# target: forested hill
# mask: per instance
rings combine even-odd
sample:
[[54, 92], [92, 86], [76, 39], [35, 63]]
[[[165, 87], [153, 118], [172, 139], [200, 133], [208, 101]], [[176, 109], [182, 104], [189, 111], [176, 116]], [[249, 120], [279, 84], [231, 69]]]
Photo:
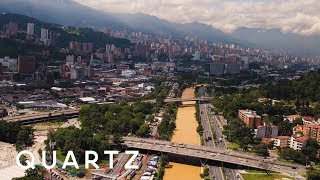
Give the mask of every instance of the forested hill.
[[49, 32], [55, 32], [61, 34], [57, 42], [56, 46], [61, 47], [66, 47], [70, 41], [88, 42], [92, 42], [95, 47], [103, 47], [107, 44], [114, 44], [118, 47], [129, 47], [131, 44], [129, 40], [110, 37], [101, 32], [88, 28], [81, 28], [65, 27], [61, 25], [44, 22], [40, 21], [37, 19], [22, 15], [7, 13], [0, 15], [0, 29], [3, 29], [4, 25], [10, 22], [14, 22], [18, 24], [19, 32], [22, 33], [26, 33], [28, 23], [35, 23], [35, 35], [40, 37], [40, 29], [43, 28], [49, 29]]
[[265, 95], [270, 98], [272, 98], [290, 100], [298, 99], [312, 101], [310, 102], [315, 102], [320, 100], [320, 70], [316, 70], [318, 71], [313, 71], [305, 75], [298, 80], [288, 81], [282, 82], [276, 85], [275, 85], [264, 87]]

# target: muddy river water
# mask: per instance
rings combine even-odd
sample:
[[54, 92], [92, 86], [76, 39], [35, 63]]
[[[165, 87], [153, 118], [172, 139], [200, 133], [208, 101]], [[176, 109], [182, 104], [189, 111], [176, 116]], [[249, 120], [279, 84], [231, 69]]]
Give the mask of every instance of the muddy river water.
[[[195, 117], [195, 102], [191, 101], [189, 102], [183, 102], [182, 106], [178, 108], [176, 123], [176, 128], [173, 135], [172, 140], [173, 142], [189, 144], [195, 145], [199, 145], [199, 137], [196, 131], [198, 124]], [[164, 180], [197, 180], [201, 179], [200, 177], [201, 169], [200, 167], [181, 164], [170, 162], [173, 168], [166, 168], [165, 173]], [[185, 90], [182, 95], [182, 98], [194, 98], [194, 88], [189, 88]]]

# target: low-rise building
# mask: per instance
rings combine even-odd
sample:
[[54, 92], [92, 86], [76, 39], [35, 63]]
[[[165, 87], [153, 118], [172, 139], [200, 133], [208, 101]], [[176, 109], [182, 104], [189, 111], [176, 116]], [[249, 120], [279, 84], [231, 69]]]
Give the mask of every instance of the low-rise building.
[[300, 150], [305, 147], [306, 147], [307, 142], [309, 138], [308, 137], [292, 136], [278, 136], [280, 137], [274, 138], [274, 146], [276, 147], [285, 148], [289, 147], [295, 150]]
[[293, 132], [295, 135], [300, 134], [300, 136], [304, 136], [309, 138], [316, 139], [319, 143], [320, 141], [320, 125], [314, 124], [303, 124], [305, 125], [300, 125], [293, 128]]
[[290, 148], [294, 149], [295, 150], [300, 150], [305, 147], [306, 147], [307, 142], [309, 138], [307, 137], [300, 137], [292, 136], [290, 139]]
[[302, 120], [304, 124], [314, 124], [314, 118], [310, 116], [305, 116], [307, 117], [303, 117]]
[[274, 145], [275, 147], [286, 148], [290, 146], [291, 137], [289, 136], [279, 136], [276, 138], [274, 138]]
[[296, 120], [302, 117], [300, 116], [302, 115], [297, 114], [295, 115], [290, 115], [284, 118], [286, 120], [288, 120], [292, 123]]

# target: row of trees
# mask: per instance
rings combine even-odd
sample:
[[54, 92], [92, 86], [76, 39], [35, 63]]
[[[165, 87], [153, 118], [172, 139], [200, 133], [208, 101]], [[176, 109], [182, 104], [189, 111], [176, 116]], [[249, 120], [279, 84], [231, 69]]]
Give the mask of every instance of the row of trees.
[[179, 106], [175, 103], [170, 103], [166, 105], [164, 109], [165, 114], [164, 112], [163, 118], [161, 122], [158, 126], [157, 131], [161, 139], [167, 140], [171, 140], [173, 133], [176, 127], [176, 122], [177, 106]]
[[[316, 101], [320, 98], [320, 91], [318, 87], [320, 86], [320, 82], [318, 80], [320, 77], [320, 70], [318, 71], [311, 72], [298, 80], [290, 81], [282, 81], [275, 85], [269, 84], [263, 87], [247, 90], [228, 90], [233, 88], [219, 90], [219, 88], [215, 88], [215, 91], [219, 91], [219, 95], [224, 95], [223, 98], [215, 100], [213, 105], [223, 111], [225, 117], [231, 119], [236, 117], [238, 109], [253, 109], [260, 114], [266, 113], [270, 116], [282, 115], [286, 115], [293, 114], [297, 112], [304, 116], [308, 115], [313, 116], [320, 117], [320, 103]], [[256, 100], [261, 97], [265, 97], [273, 99], [280, 99], [287, 103], [277, 103], [275, 106], [270, 103], [260, 103]]]
[[289, 106], [285, 105], [282, 103], [277, 103], [273, 105], [269, 103], [261, 103], [257, 101], [259, 97], [264, 97], [260, 91], [259, 90], [255, 90], [249, 91], [243, 90], [245, 91], [240, 91], [231, 95], [226, 95], [222, 98], [217, 98], [214, 102], [213, 100], [213, 105], [217, 108], [223, 111], [223, 114], [226, 118], [231, 119], [236, 118], [237, 116], [238, 109], [254, 109], [258, 114], [262, 114], [266, 113], [270, 116], [287, 115], [294, 114], [295, 110], [293, 106]]
[[[80, 110], [79, 120], [81, 123], [81, 129], [71, 127], [59, 129], [55, 132], [49, 135], [49, 139], [54, 142], [56, 142], [56, 149], [61, 149], [63, 155], [65, 154], [70, 150], [74, 151], [81, 162], [84, 157], [84, 150], [95, 150], [102, 158], [104, 149], [110, 149], [111, 145], [119, 143], [121, 141], [121, 137], [130, 133], [143, 137], [149, 136], [150, 130], [148, 125], [144, 123], [147, 116], [152, 115], [152, 104], [143, 102], [137, 102], [130, 104], [124, 103], [120, 104], [102, 105], [103, 106], [94, 104], [85, 106]], [[49, 141], [46, 142], [48, 146]]]
[[196, 119], [198, 123], [197, 132], [200, 136], [202, 136], [204, 131], [201, 121], [200, 112], [199, 105], [198, 102], [195, 106], [196, 111], [195, 114]]
[[301, 151], [292, 149], [290, 148], [279, 151], [279, 155], [282, 159], [289, 160], [290, 160], [297, 163], [305, 165], [305, 164], [309, 164], [311, 162], [315, 162], [320, 161], [319, 153], [319, 149], [320, 147], [316, 139], [309, 139], [307, 142], [306, 147], [302, 148], [302, 150]]
[[[103, 150], [110, 149], [110, 143], [119, 141], [120, 137], [117, 135], [112, 136], [107, 134], [103, 133], [94, 134], [93, 131], [87, 128], [83, 129], [79, 129], [73, 126], [72, 127], [64, 128], [59, 129], [50, 136], [51, 141], [56, 142], [55, 148], [60, 149], [63, 155], [66, 155], [68, 151], [73, 151], [78, 159], [79, 163], [84, 163], [84, 150], [92, 150], [98, 153], [101, 160], [107, 157], [103, 154]], [[49, 141], [46, 141], [48, 146]]]
[[261, 139], [259, 138], [255, 138], [254, 136], [253, 129], [249, 127], [248, 127], [241, 121], [237, 119], [235, 119], [231, 121], [231, 122], [224, 126], [224, 130], [223, 133], [226, 137], [226, 139], [230, 142], [239, 144], [240, 146], [243, 150], [247, 150], [250, 144], [251, 145], [257, 145], [261, 143]]
[[164, 156], [160, 157], [158, 169], [156, 177], [156, 180], [162, 180], [164, 176], [165, 172], [165, 168], [169, 163], [169, 157], [167, 156]]
[[144, 124], [145, 120], [148, 115], [152, 114], [152, 109], [153, 107], [151, 103], [141, 102], [137, 102], [130, 105], [125, 103], [121, 104], [103, 105], [104, 106], [96, 105], [89, 105], [85, 106], [80, 110], [80, 114], [79, 119], [81, 123], [81, 127], [84, 129], [89, 129], [95, 133], [99, 133], [102, 132], [108, 134], [123, 134], [125, 135], [129, 133], [138, 135], [138, 131], [140, 136], [145, 136], [148, 134], [141, 134], [144, 133], [148, 133], [147, 128]]
[[34, 143], [34, 136], [33, 134], [34, 130], [29, 126], [21, 126], [17, 123], [13, 122], [10, 122], [0, 121], [0, 141], [9, 143], [14, 144], [15, 144], [18, 150], [23, 148], [24, 147], [29, 147], [33, 145]]

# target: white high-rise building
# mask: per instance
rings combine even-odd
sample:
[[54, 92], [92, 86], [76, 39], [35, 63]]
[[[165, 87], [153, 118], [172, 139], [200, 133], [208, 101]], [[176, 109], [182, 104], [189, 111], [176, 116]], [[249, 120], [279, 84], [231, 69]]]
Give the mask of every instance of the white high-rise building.
[[34, 34], [34, 23], [28, 23], [27, 26], [27, 34], [33, 36]]
[[200, 51], [196, 50], [193, 56], [193, 60], [199, 61], [201, 59], [201, 55]]
[[44, 43], [45, 45], [49, 45], [49, 34], [48, 29], [41, 28], [41, 36], [40, 41]]
[[48, 34], [49, 36], [48, 29], [41, 28], [41, 40], [49, 39], [48, 38]]

